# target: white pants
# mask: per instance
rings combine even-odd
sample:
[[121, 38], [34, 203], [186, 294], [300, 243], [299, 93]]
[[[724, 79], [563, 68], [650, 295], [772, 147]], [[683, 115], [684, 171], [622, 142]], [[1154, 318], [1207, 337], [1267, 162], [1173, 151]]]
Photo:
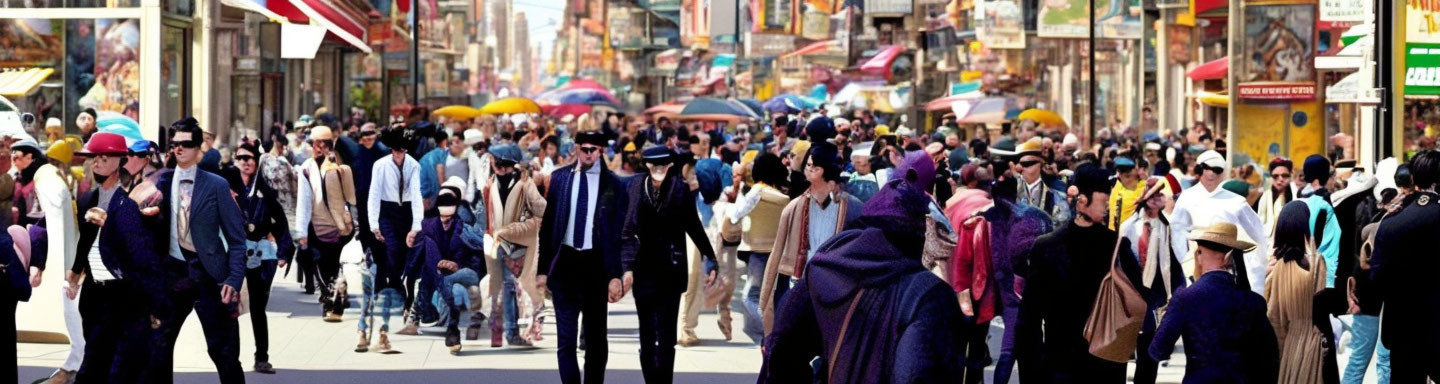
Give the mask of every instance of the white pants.
[[69, 299], [64, 293], [64, 288], [62, 284], [62, 294], [60, 298], [64, 309], [64, 315], [67, 333], [71, 342], [71, 350], [61, 369], [68, 371], [78, 371], [83, 360], [85, 347], [85, 343], [82, 320], [78, 306], [80, 296], [78, 291], [75, 300]]

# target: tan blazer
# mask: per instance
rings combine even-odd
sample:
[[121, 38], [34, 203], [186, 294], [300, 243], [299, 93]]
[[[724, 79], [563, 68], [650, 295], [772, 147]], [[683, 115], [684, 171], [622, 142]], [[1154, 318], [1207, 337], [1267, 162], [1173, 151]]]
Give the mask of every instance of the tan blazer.
[[499, 243], [503, 242], [526, 247], [524, 266], [520, 279], [521, 289], [531, 296], [532, 306], [538, 307], [538, 302], [543, 301], [543, 296], [539, 296], [534, 283], [538, 261], [538, 236], [541, 222], [547, 203], [527, 173], [517, 169], [521, 176], [508, 195], [502, 198], [496, 177], [492, 174], [484, 185], [482, 196], [488, 222], [488, 231], [493, 236], [495, 245], [486, 255], [490, 280], [489, 290], [492, 302], [499, 298], [499, 292], [503, 282], [502, 269], [506, 267], [498, 258]]
[[[800, 255], [800, 243], [802, 238], [808, 235], [808, 222], [800, 222], [812, 200], [809, 194], [805, 193], [791, 201], [781, 213], [778, 230], [772, 251], [766, 265], [761, 291], [760, 302], [765, 334], [769, 334], [773, 326], [774, 310], [773, 295], [778, 274], [784, 274], [788, 276], [796, 276], [795, 268], [798, 260], [806, 255]], [[849, 208], [849, 195], [838, 189], [833, 192], [833, 203], [838, 204], [838, 208], [835, 232], [837, 234], [844, 230], [845, 220]], [[811, 249], [817, 248], [822, 244], [810, 244]]]

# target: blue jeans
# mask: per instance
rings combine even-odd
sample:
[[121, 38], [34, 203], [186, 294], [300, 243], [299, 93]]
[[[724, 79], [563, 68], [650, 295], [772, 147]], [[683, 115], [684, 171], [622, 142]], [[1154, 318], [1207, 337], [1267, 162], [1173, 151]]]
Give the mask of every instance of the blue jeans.
[[[762, 287], [765, 267], [770, 254], [766, 253], [740, 252], [741, 258], [746, 260], [747, 270], [749, 277], [749, 284], [744, 302], [745, 310], [745, 324], [743, 330], [757, 345], [764, 345], [764, 339], [763, 321], [759, 303]], [[782, 274], [777, 274], [776, 291], [773, 296], [774, 308], [779, 308], [782, 298], [789, 288], [790, 277]]]
[[505, 335], [508, 340], [514, 340], [519, 338], [518, 327], [518, 315], [519, 317], [517, 292], [518, 282], [518, 278], [504, 262], [500, 262], [503, 277], [502, 290], [502, 297], [504, 313], [504, 325]]
[[1378, 383], [1390, 383], [1389, 351], [1385, 346], [1378, 342], [1379, 317], [1355, 313], [1351, 327], [1352, 335], [1350, 346], [1352, 350], [1347, 367], [1345, 368], [1342, 383], [1349, 384], [1360, 384], [1369, 365], [1372, 353], [1379, 354], [1376, 363]]
[[442, 288], [435, 293], [441, 304], [435, 306], [441, 318], [446, 319], [446, 327], [457, 327], [465, 309], [469, 307], [469, 301], [468, 288], [478, 285], [480, 279], [477, 272], [469, 268], [462, 268], [451, 274], [443, 277]]
[[374, 276], [377, 272], [377, 265], [371, 264], [368, 273], [362, 273], [361, 277], [363, 290], [362, 310], [358, 325], [358, 330], [363, 332], [367, 330], [371, 322], [372, 315], [377, 305], [380, 305], [381, 323], [380, 332], [388, 332], [390, 318], [393, 312], [403, 307], [404, 298], [399, 291], [393, 288], [385, 288], [376, 293], [376, 289]]

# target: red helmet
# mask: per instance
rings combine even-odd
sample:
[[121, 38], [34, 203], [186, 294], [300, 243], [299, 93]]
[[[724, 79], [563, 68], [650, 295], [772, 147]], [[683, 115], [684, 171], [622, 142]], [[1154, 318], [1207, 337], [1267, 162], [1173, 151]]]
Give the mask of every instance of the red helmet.
[[105, 132], [98, 132], [93, 135], [85, 145], [82, 151], [75, 153], [78, 155], [90, 156], [105, 155], [125, 155], [129, 152], [125, 142], [124, 136], [115, 133]]

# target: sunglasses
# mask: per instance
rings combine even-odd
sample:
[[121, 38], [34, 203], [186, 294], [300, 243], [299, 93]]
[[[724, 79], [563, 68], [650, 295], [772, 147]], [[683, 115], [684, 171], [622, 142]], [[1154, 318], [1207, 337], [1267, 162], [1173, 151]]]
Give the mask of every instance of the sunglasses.
[[1275, 174], [1271, 174], [1272, 178], [1290, 178], [1292, 174], [1288, 173], [1273, 173]]
[[178, 141], [172, 143], [171, 148], [182, 148], [193, 149], [201, 147], [201, 141], [191, 141]]
[[1026, 161], [1021, 161], [1018, 163], [1021, 167], [1028, 168], [1036, 165], [1042, 162], [1039, 160], [1028, 160]]
[[593, 146], [583, 146], [579, 148], [579, 150], [587, 154], [592, 154], [598, 151], [600, 148]]
[[235, 156], [235, 161], [250, 161], [255, 159], [254, 156], [248, 155], [239, 155]]
[[1223, 174], [1225, 168], [1219, 167], [1212, 167], [1204, 165], [1200, 165], [1196, 167], [1203, 173], [1203, 171], [1208, 170], [1214, 173], [1219, 174]]

